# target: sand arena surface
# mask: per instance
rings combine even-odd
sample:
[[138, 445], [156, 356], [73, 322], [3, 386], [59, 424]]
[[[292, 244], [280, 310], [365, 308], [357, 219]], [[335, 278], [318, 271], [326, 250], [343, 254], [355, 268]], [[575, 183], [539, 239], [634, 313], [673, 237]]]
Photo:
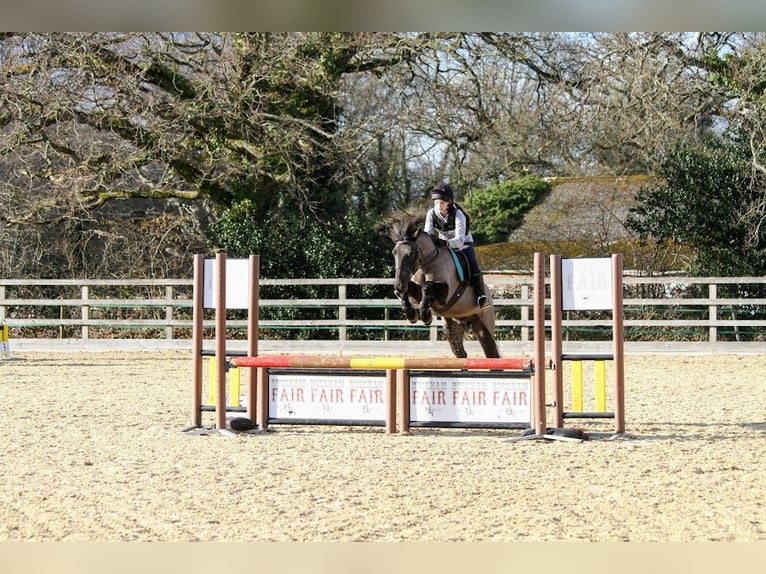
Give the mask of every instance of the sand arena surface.
[[275, 426], [269, 433], [203, 436], [181, 432], [191, 424], [191, 359], [188, 352], [109, 352], [95, 353], [14, 353], [16, 360], [0, 363], [0, 420], [5, 436], [0, 454], [0, 541], [765, 541], [766, 532], [766, 357], [761, 355], [628, 355], [626, 359], [626, 428], [631, 440], [607, 440], [614, 421], [567, 421], [594, 434], [594, 440], [583, 442], [508, 441], [521, 431], [414, 429], [411, 435], [386, 435], [381, 428]]

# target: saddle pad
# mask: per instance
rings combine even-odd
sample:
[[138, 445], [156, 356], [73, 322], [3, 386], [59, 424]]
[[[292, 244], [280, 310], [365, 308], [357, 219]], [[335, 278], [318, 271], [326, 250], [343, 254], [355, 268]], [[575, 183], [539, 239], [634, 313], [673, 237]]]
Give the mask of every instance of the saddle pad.
[[460, 281], [462, 284], [465, 280], [465, 276], [463, 271], [463, 267], [458, 257], [456, 250], [450, 248], [449, 251], [451, 255], [455, 265], [458, 275]]

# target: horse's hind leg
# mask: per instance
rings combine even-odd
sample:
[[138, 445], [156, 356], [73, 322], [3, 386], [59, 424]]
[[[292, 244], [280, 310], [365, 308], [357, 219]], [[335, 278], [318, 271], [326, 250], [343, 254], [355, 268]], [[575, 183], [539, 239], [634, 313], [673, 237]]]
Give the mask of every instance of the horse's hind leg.
[[484, 352], [486, 358], [500, 358], [500, 353], [497, 344], [493, 336], [489, 333], [485, 331], [483, 335], [476, 335]]
[[466, 326], [464, 322], [451, 318], [443, 317], [443, 331], [451, 349], [456, 358], [467, 358], [467, 353], [464, 347], [464, 337]]
[[498, 347], [492, 331], [486, 327], [482, 321], [480, 316], [474, 316], [471, 320], [472, 330], [478, 339], [486, 358], [499, 358], [500, 355]]

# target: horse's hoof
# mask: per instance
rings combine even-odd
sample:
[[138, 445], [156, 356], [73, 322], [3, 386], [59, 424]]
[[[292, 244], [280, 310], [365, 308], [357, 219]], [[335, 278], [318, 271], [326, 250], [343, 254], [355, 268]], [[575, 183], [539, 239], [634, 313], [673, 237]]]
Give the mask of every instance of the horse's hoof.
[[423, 312], [422, 310], [421, 313], [421, 318], [423, 323], [427, 326], [431, 324], [433, 319], [433, 316], [429, 309], [428, 311]]
[[413, 311], [406, 313], [406, 317], [409, 322], [413, 324], [417, 322], [417, 314]]

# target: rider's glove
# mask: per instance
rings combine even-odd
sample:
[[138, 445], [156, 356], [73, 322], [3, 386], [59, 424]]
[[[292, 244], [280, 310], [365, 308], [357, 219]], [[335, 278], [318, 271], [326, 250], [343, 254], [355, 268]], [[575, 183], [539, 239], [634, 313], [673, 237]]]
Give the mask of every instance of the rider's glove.
[[435, 234], [430, 236], [432, 237], [434, 244], [438, 247], [447, 247], [449, 243], [445, 240], [441, 239], [438, 235]]

